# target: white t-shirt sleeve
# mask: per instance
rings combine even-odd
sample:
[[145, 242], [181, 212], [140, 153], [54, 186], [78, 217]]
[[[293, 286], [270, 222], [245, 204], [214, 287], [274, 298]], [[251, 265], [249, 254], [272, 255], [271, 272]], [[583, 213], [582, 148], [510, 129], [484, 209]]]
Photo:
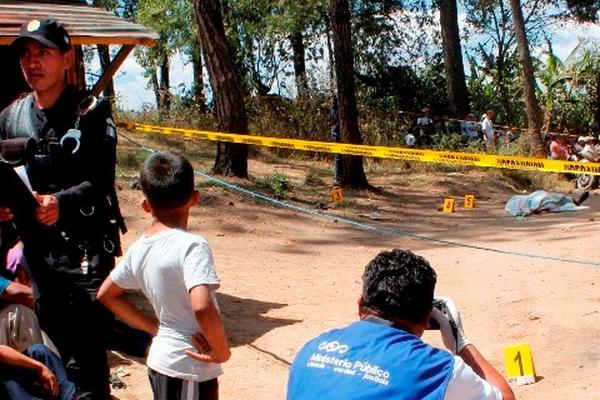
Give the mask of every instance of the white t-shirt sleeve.
[[454, 356], [454, 367], [452, 376], [447, 388], [444, 400], [503, 400], [502, 393], [496, 388], [477, 375], [460, 357]]
[[183, 265], [183, 271], [184, 283], [188, 291], [199, 285], [211, 285], [215, 290], [219, 285], [219, 280], [216, 273], [212, 253], [206, 241], [200, 240], [191, 244], [184, 256]]
[[136, 280], [130, 265], [130, 255], [128, 251], [125, 256], [117, 266], [111, 271], [110, 276], [111, 280], [120, 287], [124, 289], [139, 289], [138, 281]]

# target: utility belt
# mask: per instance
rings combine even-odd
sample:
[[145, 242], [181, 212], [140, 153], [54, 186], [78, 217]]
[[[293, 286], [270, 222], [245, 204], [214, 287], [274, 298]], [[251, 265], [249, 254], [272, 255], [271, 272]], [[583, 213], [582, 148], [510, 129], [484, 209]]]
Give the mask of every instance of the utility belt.
[[56, 227], [59, 231], [62, 238], [71, 248], [76, 248], [80, 260], [78, 266], [83, 275], [88, 274], [95, 267], [94, 263], [104, 259], [121, 256], [120, 232], [125, 233], [125, 226], [119, 210], [118, 201], [115, 192], [99, 196], [94, 200], [66, 210], [61, 210], [62, 215]]
[[121, 255], [120, 230], [120, 224], [117, 216], [110, 218], [103, 212], [100, 204], [96, 203], [89, 208], [82, 208], [76, 211], [84, 211], [76, 221], [72, 215], [63, 215], [55, 226], [46, 226], [36, 223], [32, 223], [20, 232], [24, 236], [25, 248], [34, 260], [28, 262], [31, 267], [33, 275], [39, 275], [42, 281], [52, 281], [48, 274], [67, 279], [72, 282], [82, 282], [101, 281], [107, 276], [113, 266], [114, 258]]

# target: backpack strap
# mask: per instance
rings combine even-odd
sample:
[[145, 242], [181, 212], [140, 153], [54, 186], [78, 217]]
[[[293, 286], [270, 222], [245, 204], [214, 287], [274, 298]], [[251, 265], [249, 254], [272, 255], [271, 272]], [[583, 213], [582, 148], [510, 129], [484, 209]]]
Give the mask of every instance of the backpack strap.
[[38, 134], [35, 129], [33, 122], [33, 103], [34, 101], [33, 94], [30, 93], [14, 101], [10, 107], [10, 112], [7, 121], [7, 129], [11, 138], [28, 136], [37, 139], [39, 138]]

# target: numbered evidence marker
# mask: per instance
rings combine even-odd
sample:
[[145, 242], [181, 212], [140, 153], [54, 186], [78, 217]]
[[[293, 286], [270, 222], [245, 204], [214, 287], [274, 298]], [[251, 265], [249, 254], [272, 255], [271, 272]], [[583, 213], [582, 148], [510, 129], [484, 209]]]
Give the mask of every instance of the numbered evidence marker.
[[521, 385], [535, 383], [535, 373], [530, 344], [518, 344], [504, 347], [504, 352], [505, 366], [508, 383], [516, 385]]
[[471, 209], [475, 208], [475, 196], [473, 195], [465, 195], [464, 200], [464, 208], [467, 209]]
[[342, 188], [339, 186], [334, 186], [332, 189], [331, 194], [332, 200], [334, 203], [343, 202], [344, 200], [344, 196]]
[[455, 199], [453, 198], [446, 198], [444, 201], [443, 208], [443, 212], [448, 213], [454, 213], [455, 209]]

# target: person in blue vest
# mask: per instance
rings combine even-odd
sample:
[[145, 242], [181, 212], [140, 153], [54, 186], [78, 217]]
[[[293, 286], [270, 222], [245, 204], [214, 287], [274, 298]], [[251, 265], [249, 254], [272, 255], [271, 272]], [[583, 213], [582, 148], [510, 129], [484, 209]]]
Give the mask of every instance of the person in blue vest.
[[[436, 273], [425, 259], [408, 251], [396, 249], [382, 252], [366, 266], [363, 276], [363, 292], [359, 300], [359, 312], [360, 320], [342, 328], [329, 331], [308, 342], [297, 354], [290, 370], [287, 395], [287, 400], [342, 400], [367, 399], [424, 400], [514, 400], [513, 391], [503, 377], [479, 352], [464, 334], [458, 310], [450, 298], [435, 298], [437, 307], [433, 307]], [[422, 333], [434, 325], [438, 325], [447, 351], [433, 347], [421, 340]]]

